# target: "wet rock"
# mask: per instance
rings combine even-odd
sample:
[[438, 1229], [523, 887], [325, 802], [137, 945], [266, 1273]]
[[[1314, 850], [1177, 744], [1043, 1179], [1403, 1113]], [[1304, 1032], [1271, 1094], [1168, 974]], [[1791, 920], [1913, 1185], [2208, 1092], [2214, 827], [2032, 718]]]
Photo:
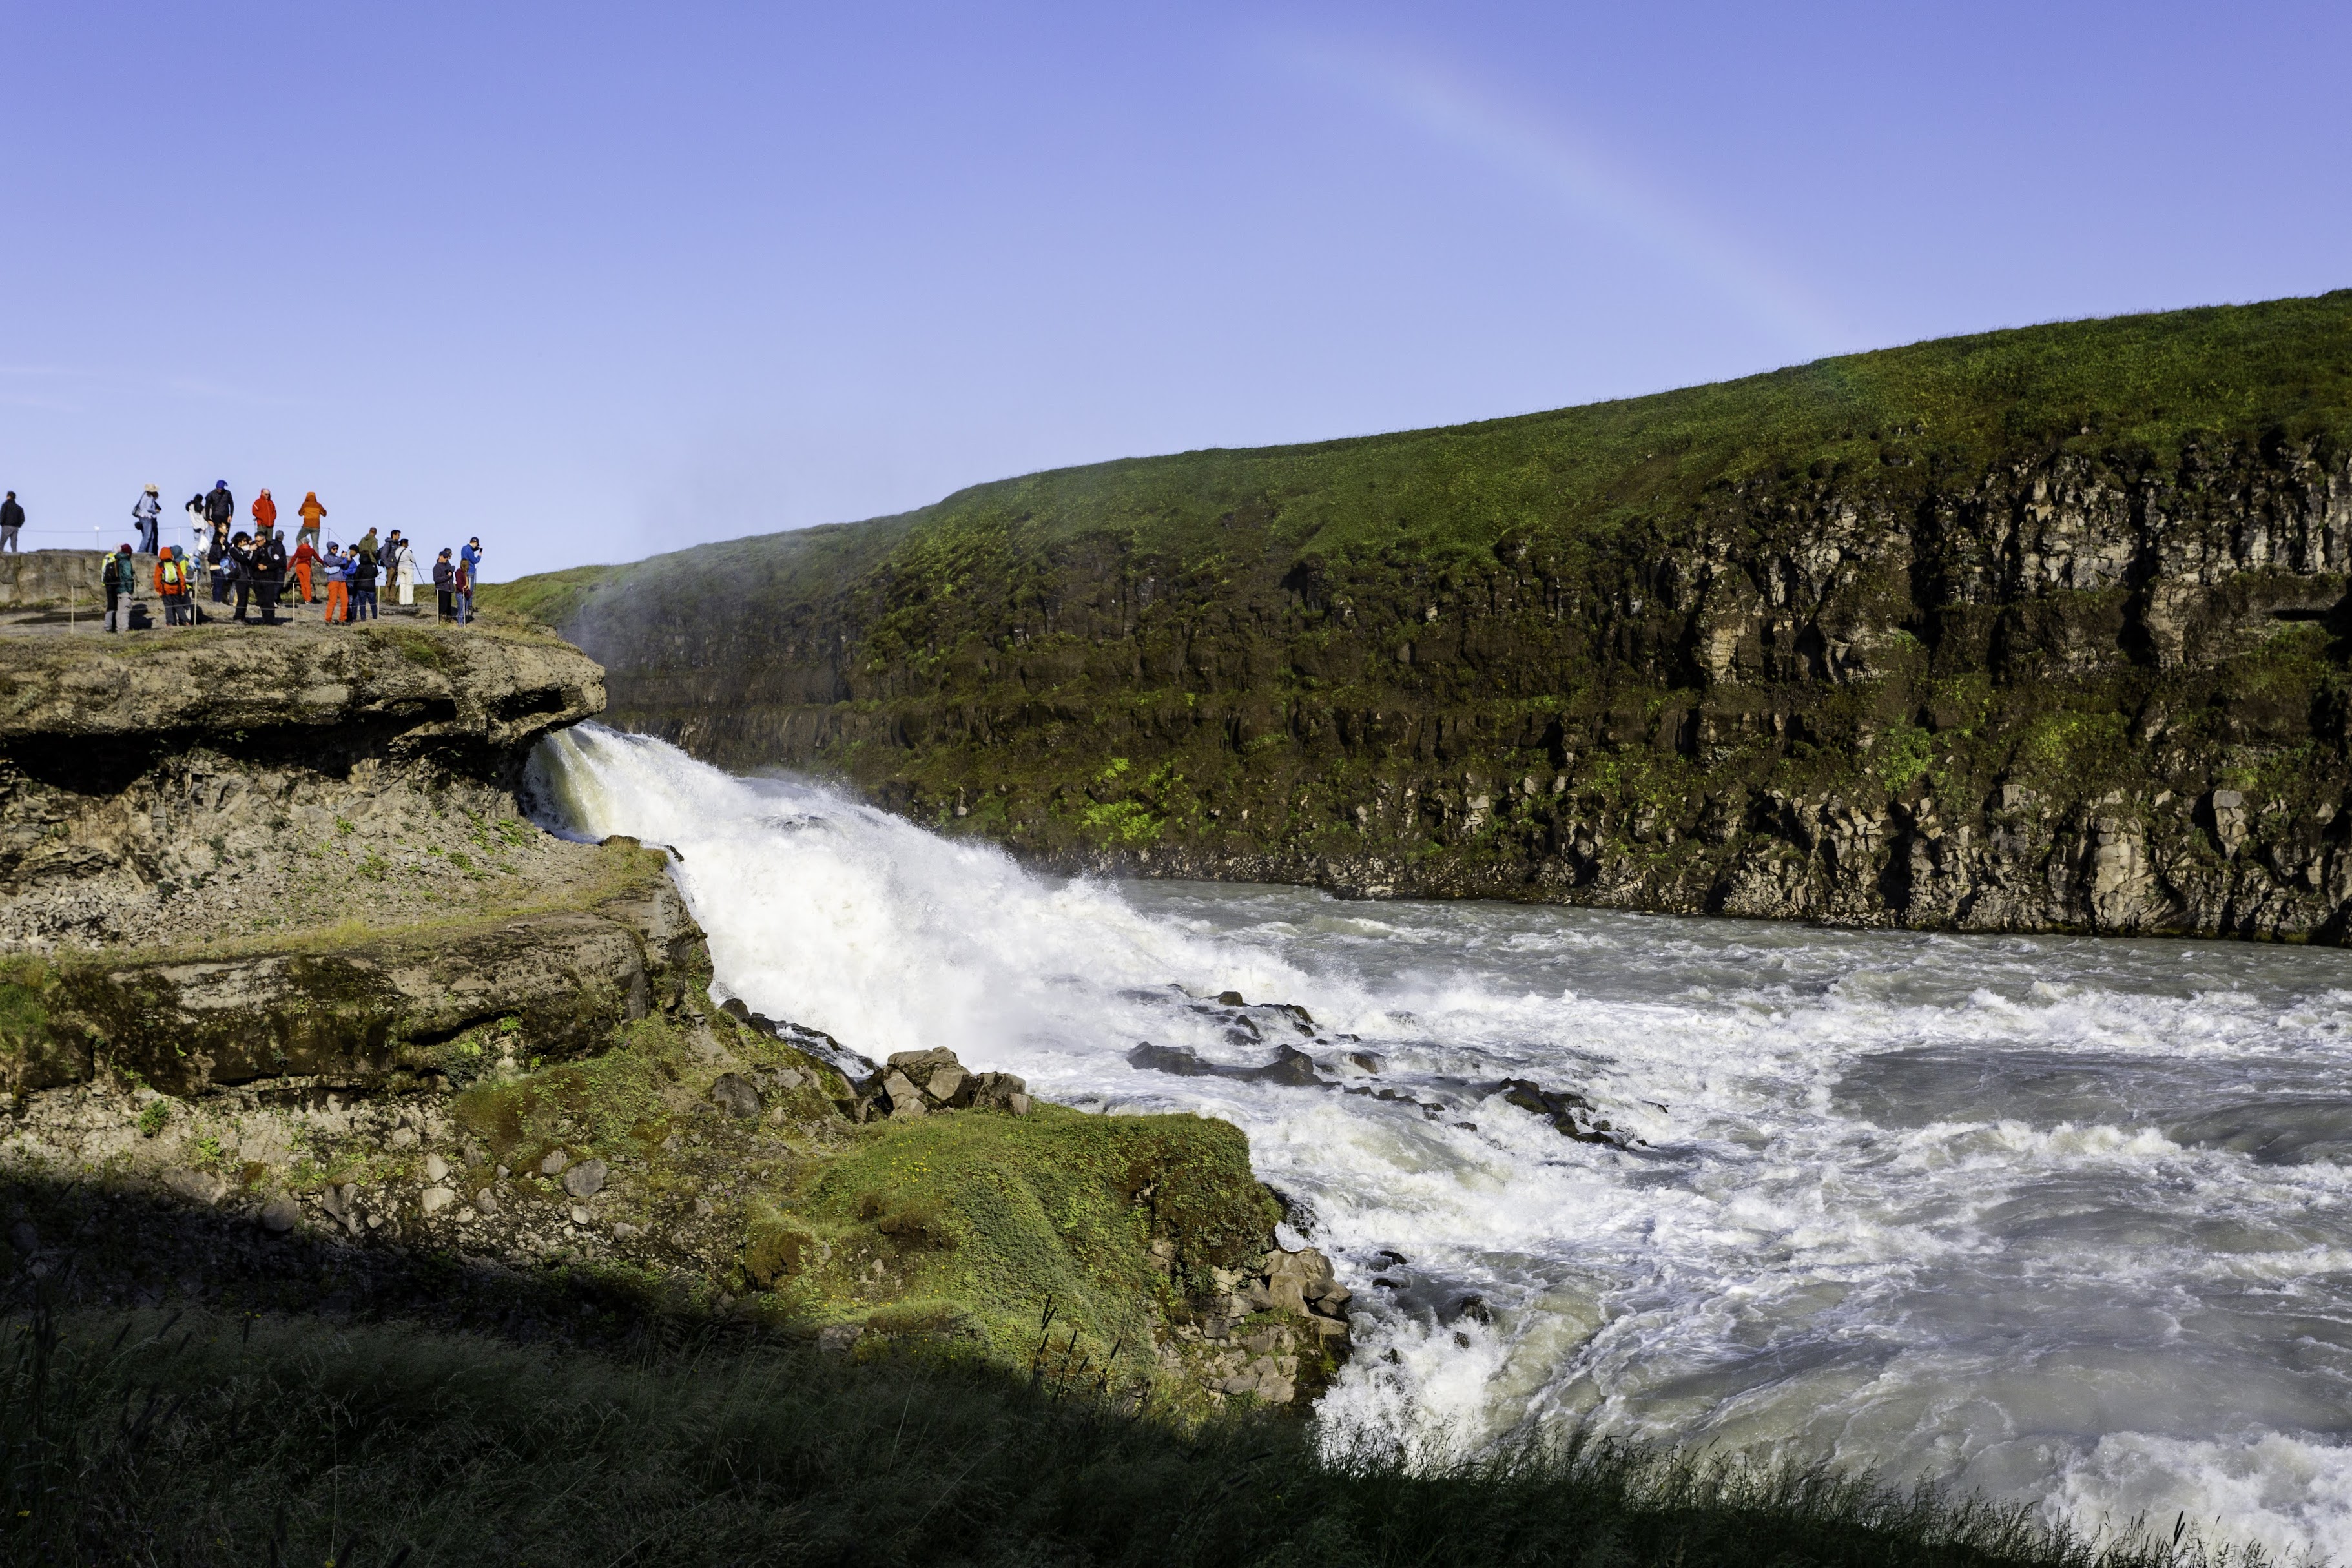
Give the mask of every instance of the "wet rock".
[[1179, 1047], [1161, 1047], [1146, 1040], [1129, 1051], [1127, 1060], [1136, 1068], [1185, 1077], [1214, 1077], [1242, 1081], [1265, 1082], [1296, 1087], [1318, 1087], [1322, 1085], [1314, 1057], [1289, 1045], [1280, 1046], [1273, 1061], [1257, 1067], [1236, 1067], [1209, 1062], [1190, 1049]]
[[593, 1196], [603, 1189], [609, 1173], [607, 1163], [600, 1159], [590, 1159], [571, 1167], [562, 1176], [562, 1184], [566, 1192], [574, 1198], [584, 1200]]
[[731, 1116], [745, 1119], [757, 1118], [765, 1104], [760, 1090], [748, 1079], [738, 1073], [729, 1072], [720, 1075], [714, 1082], [709, 1092], [710, 1100]]
[[1626, 1149], [1630, 1141], [1615, 1132], [1610, 1121], [1593, 1119], [1591, 1103], [1575, 1091], [1546, 1088], [1528, 1079], [1505, 1079], [1500, 1094], [1505, 1102], [1530, 1112], [1550, 1122], [1556, 1131], [1574, 1141]]

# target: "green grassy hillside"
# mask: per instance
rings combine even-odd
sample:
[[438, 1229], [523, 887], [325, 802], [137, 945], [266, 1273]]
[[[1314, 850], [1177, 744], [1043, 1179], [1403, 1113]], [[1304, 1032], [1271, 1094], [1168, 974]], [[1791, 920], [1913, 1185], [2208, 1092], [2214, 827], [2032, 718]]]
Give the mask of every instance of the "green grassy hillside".
[[[893, 807], [1070, 866], [1292, 878], [1370, 890], [1505, 892], [1648, 907], [2035, 929], [2341, 931], [2324, 800], [2292, 802], [2276, 857], [2259, 830], [2284, 767], [2335, 798], [2341, 602], [2352, 548], [2352, 290], [2313, 299], [2035, 327], [1853, 355], [1712, 386], [1463, 426], [1291, 447], [1123, 460], [978, 486], [905, 516], [710, 545], [569, 581], [510, 584], [609, 666], [614, 717], [727, 764], [829, 770]], [[2007, 862], [1988, 860], [1997, 812], [2031, 797], [2039, 815]], [[2213, 794], [2255, 790], [2255, 855], [2241, 863], [2242, 837]], [[1821, 848], [1841, 812], [1868, 825], [1843, 856]], [[2100, 833], [2133, 872], [2099, 884]]]

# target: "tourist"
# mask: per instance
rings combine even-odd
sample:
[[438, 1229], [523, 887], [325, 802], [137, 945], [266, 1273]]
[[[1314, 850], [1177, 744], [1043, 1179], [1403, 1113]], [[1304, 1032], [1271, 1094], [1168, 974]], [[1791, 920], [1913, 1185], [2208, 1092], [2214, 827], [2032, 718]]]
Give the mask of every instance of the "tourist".
[[347, 623], [349, 618], [348, 574], [349, 563], [337, 542], [329, 542], [322, 560], [327, 586], [327, 602], [323, 618], [327, 624]]
[[262, 613], [261, 625], [273, 626], [281, 624], [277, 613], [278, 597], [287, 576], [288, 556], [278, 531], [273, 528], [268, 530], [256, 541], [253, 554], [256, 582], [256, 593]]
[[483, 552], [478, 536], [473, 536], [459, 552], [457, 582], [459, 624], [467, 624], [473, 617], [474, 595]]
[[189, 545], [184, 552], [184, 564], [204, 555], [210, 531], [205, 513], [205, 498], [201, 490], [192, 497], [184, 509], [187, 516], [191, 532]]
[[19, 531], [25, 521], [26, 512], [17, 500], [16, 492], [10, 489], [0, 502], [0, 552], [22, 552], [19, 547]]
[[311, 547], [314, 559], [320, 534], [320, 524], [328, 510], [318, 500], [315, 490], [308, 491], [298, 511], [300, 521], [298, 531], [298, 547], [305, 542]]
[[101, 581], [106, 605], [104, 629], [110, 634], [127, 630], [130, 608], [136, 588], [135, 557], [131, 543], [125, 542], [104, 559], [101, 568]]
[[352, 618], [355, 621], [378, 619], [376, 600], [380, 564], [374, 531], [373, 528], [352, 554], [350, 600]]
[[134, 505], [132, 515], [139, 537], [139, 550], [141, 554], [154, 555], [159, 553], [159, 523], [161, 508], [159, 487], [152, 483], [145, 486], [142, 493]]
[[225, 479], [217, 480], [213, 489], [205, 498], [205, 515], [211, 534], [208, 552], [216, 562], [229, 546], [228, 531], [234, 524], [236, 510], [233, 496]]
[[414, 549], [401, 531], [395, 529], [388, 535], [386, 563], [392, 584], [397, 595], [397, 603], [404, 607], [413, 607], [415, 602], [415, 563]]
[[158, 563], [154, 570], [154, 587], [164, 606], [166, 626], [176, 626], [192, 624], [192, 608], [187, 560], [173, 546], [164, 546], [160, 549]]
[[225, 564], [228, 579], [236, 590], [236, 602], [232, 620], [240, 625], [249, 625], [247, 612], [255, 580], [252, 535], [239, 530], [231, 540]]
[[292, 570], [303, 604], [317, 604], [320, 595], [314, 587], [313, 574], [321, 558], [312, 543], [313, 530], [298, 531], [298, 545], [290, 559]]
[[446, 547], [440, 551], [433, 569], [433, 576], [438, 601], [438, 620], [446, 623], [456, 619], [455, 607], [457, 572], [451, 562], [452, 551]]
[[278, 513], [270, 490], [265, 486], [259, 491], [251, 506], [251, 514], [257, 525], [255, 537], [257, 545], [275, 530]]

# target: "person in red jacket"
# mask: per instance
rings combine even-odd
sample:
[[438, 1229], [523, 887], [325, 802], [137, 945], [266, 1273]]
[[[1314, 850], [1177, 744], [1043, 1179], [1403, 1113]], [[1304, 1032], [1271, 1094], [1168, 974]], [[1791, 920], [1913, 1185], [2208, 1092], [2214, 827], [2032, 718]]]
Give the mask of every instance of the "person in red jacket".
[[298, 534], [298, 545], [291, 557], [293, 574], [304, 604], [316, 604], [319, 596], [313, 590], [313, 568], [321, 558], [313, 546], [311, 531], [307, 530]]
[[154, 573], [154, 589], [164, 605], [166, 626], [192, 625], [189, 563], [175, 546], [163, 546]]
[[250, 506], [251, 514], [257, 526], [257, 537], [266, 538], [276, 527], [278, 511], [269, 489], [262, 488]]

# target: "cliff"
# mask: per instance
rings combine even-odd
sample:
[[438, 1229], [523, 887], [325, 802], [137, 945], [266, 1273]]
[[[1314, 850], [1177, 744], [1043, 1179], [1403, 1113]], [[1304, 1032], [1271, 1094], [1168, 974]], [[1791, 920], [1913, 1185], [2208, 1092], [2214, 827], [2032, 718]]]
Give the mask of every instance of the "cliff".
[[1094, 1117], [1033, 1101], [1018, 1079], [968, 1072], [940, 1051], [871, 1065], [827, 1037], [713, 1003], [704, 937], [667, 875], [667, 853], [624, 839], [582, 845], [541, 830], [518, 798], [538, 739], [603, 707], [603, 671], [575, 647], [527, 626], [208, 628], [109, 637], [38, 625], [0, 630], [0, 1209], [16, 1282], [55, 1274], [81, 1293], [573, 1324], [576, 1306], [624, 1317], [721, 1314], [867, 1355], [897, 1346], [1026, 1369], [1049, 1307], [1060, 1366], [1087, 1384], [1202, 1412], [1239, 1393], [1276, 1405], [1312, 1397], [1345, 1350], [1344, 1293], [1318, 1258], [1274, 1248], [1275, 1203], [1250, 1175], [1246, 1141], [1231, 1126], [1186, 1117]]
[[1064, 868], [1303, 881], [1361, 895], [1501, 895], [1615, 907], [1972, 930], [2215, 933], [2340, 942], [2352, 928], [2346, 587], [2352, 564], [2352, 291], [2310, 300], [2035, 328], [1836, 359], [1740, 382], [1482, 425], [1301, 447], [1133, 460], [984, 485], [905, 517], [738, 542], [499, 590], [574, 636], [608, 667], [615, 721], [736, 769], [781, 765], [834, 774], [893, 809]]

